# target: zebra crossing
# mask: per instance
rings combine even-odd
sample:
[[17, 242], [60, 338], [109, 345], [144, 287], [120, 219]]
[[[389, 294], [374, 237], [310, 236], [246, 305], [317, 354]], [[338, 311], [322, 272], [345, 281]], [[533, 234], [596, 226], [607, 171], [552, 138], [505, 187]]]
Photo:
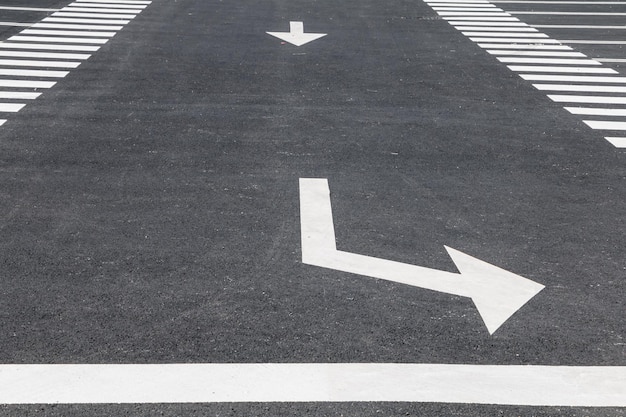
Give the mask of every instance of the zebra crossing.
[[[626, 107], [626, 103], [626, 78], [614, 69], [606, 66], [603, 62], [611, 61], [591, 58], [567, 45], [568, 41], [554, 39], [487, 0], [426, 0], [427, 4], [443, 19], [526, 81], [530, 81], [535, 88], [546, 93], [548, 98], [557, 103], [563, 103], [564, 109], [575, 115], [582, 116], [582, 121], [592, 129], [601, 131], [605, 139], [618, 148], [626, 148]], [[572, 40], [569, 44], [585, 42]]]
[[30, 101], [37, 99], [45, 90], [53, 87], [57, 82], [79, 66], [127, 24], [152, 3], [148, 0], [78, 0], [58, 10], [54, 11], [39, 22], [29, 25], [23, 30], [0, 43], [0, 120], [0, 126], [7, 122], [7, 115], [21, 111]]

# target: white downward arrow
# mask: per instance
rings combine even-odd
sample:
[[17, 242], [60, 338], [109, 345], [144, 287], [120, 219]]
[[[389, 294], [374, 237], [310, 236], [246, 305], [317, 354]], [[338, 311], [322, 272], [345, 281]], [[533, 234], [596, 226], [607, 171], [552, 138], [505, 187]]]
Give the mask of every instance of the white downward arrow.
[[290, 21], [290, 32], [265, 32], [268, 34], [290, 43], [297, 46], [301, 46], [305, 44], [320, 38], [327, 35], [326, 34], [316, 33], [304, 33], [304, 27], [303, 22], [297, 21]]
[[308, 179], [300, 178], [300, 185], [302, 259], [303, 263], [396, 282], [455, 295], [467, 297], [472, 299], [490, 334], [494, 333], [508, 318], [545, 287], [542, 285], [472, 257], [449, 247], [445, 247], [458, 269], [460, 273], [454, 273], [361, 255], [337, 250], [335, 238], [329, 187], [326, 179]]

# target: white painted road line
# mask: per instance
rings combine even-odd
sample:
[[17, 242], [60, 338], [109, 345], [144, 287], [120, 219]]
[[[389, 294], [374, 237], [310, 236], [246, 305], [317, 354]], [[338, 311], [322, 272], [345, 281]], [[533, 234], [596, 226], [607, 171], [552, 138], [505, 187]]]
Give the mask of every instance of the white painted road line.
[[0, 91], [0, 98], [3, 99], [26, 99], [30, 100], [38, 98], [41, 94], [42, 93], [22, 92], [4, 91]]
[[25, 7], [5, 6], [0, 6], [0, 10], [24, 11], [46, 12], [55, 12], [59, 10], [60, 9], [42, 8]]
[[587, 65], [602, 65], [601, 63], [595, 60], [589, 59], [570, 59], [548, 58], [530, 58], [508, 57], [496, 57], [500, 62], [507, 63], [539, 64], [564, 64]]
[[560, 45], [555, 44], [551, 45], [541, 45], [527, 44], [523, 45], [514, 43], [508, 44], [484, 43], [477, 44], [482, 48], [486, 49], [493, 48], [517, 49], [538, 50], [559, 50], [572, 51], [573, 49], [566, 45]]
[[581, 92], [593, 92], [616, 93], [626, 93], [626, 86], [618, 86], [596, 85], [584, 85], [562, 84], [533, 84], [533, 86], [539, 90], [544, 91], [558, 91]]
[[510, 14], [515, 15], [548, 15], [571, 16], [626, 16], [626, 13], [608, 12], [577, 12], [555, 11], [509, 11]]
[[117, 14], [122, 14], [126, 13], [131, 14], [138, 14], [143, 10], [137, 9], [128, 9], [96, 8], [78, 7], [74, 4], [71, 4], [63, 9], [63, 11], [74, 12], [102, 13]]
[[26, 104], [16, 103], [0, 103], [0, 112], [17, 112], [22, 109], [25, 105]]
[[133, 14], [118, 14], [120, 15], [112, 14], [86, 13], [61, 12], [60, 12], [56, 12], [50, 16], [57, 17], [63, 17], [70, 18], [74, 17], [79, 18], [99, 18], [106, 19], [104, 18], [113, 19], [132, 19], [136, 16]]
[[10, 22], [0, 22], [0, 26], [20, 27], [29, 27], [33, 24], [30, 23], [26, 23]]
[[65, 29], [88, 30], [96, 30], [113, 31], [117, 31], [121, 30], [124, 26], [100, 25], [88, 25], [84, 24], [76, 25], [71, 24], [49, 23], [37, 23], [31, 26], [33, 28], [58, 29]]
[[546, 81], [569, 82], [579, 82], [602, 83], [626, 83], [626, 77], [622, 77], [614, 76], [616, 77], [598, 76], [579, 76], [571, 75], [567, 76], [559, 75], [530, 74], [518, 74], [524, 79], [530, 81]]
[[86, 54], [57, 53], [51, 52], [35, 52], [13, 51], [0, 50], [0, 57], [10, 57], [33, 58], [44, 58], [59, 59], [80, 60], [84, 60], [88, 59], [92, 55]]
[[546, 4], [569, 5], [622, 5], [625, 3], [618, 1], [562, 1], [558, 0], [546, 1], [524, 0], [494, 0], [493, 2], [498, 4], [503, 3], [507, 3], [514, 4], [512, 3], [527, 4]]
[[[147, 5], [151, 4], [151, 1], [140, 1], [120, 0], [104, 0], [104, 2], [112, 4], [130, 4]], [[84, 3], [103, 3], [103, 0], [78, 0], [79, 2]]]
[[72, 51], [89, 52], [93, 52], [97, 51], [100, 47], [99, 46], [77, 45], [62, 45], [54, 44], [20, 43], [0, 42], [0, 48], [16, 49], [47, 50], [53, 50]]
[[108, 24], [118, 25], [122, 24], [124, 25], [129, 23], [129, 20], [114, 20], [96, 19], [74, 18], [51, 17], [48, 17], [42, 20], [42, 22], [48, 22], [71, 23], [78, 23], [97, 24], [110, 25]]
[[459, 296], [471, 298], [491, 335], [512, 315], [545, 287], [540, 284], [504, 270], [451, 248], [445, 247], [460, 273], [454, 273], [337, 250], [336, 246], [329, 187], [326, 179], [310, 178], [300, 178], [300, 198], [302, 263], [404, 284]]
[[481, 37], [470, 37], [469, 39], [475, 42], [490, 42], [497, 43], [501, 42], [506, 43], [513, 42], [517, 43], [540, 44], [561, 44], [558, 40], [547, 38], [517, 38], [513, 39], [505, 37], [501, 38]]
[[36, 70], [10, 69], [6, 69], [0, 68], [0, 75], [5, 76], [35, 77], [58, 78], [62, 78], [68, 75], [70, 73], [67, 71], [58, 71]]
[[79, 62], [57, 61], [44, 61], [22, 60], [14, 60], [0, 59], [0, 66], [15, 66], [22, 67], [20, 66], [33, 67], [40, 67], [63, 68], [77, 68], [80, 64]]
[[528, 27], [494, 27], [482, 26], [478, 27], [474, 26], [459, 26], [453, 25], [457, 30], [464, 31], [475, 31], [479, 30], [484, 32], [479, 33], [485, 33], [485, 31], [490, 32], [516, 32], [522, 34], [519, 32], [537, 32], [537, 29], [532, 28]]
[[588, 44], [609, 45], [626, 45], [626, 41], [618, 41], [596, 40], [586, 40], [572, 39], [569, 39], [565, 40], [561, 40], [562, 43], [575, 44]]
[[596, 58], [594, 59], [600, 62], [613, 63], [626, 63], [626, 59], [605, 58]]
[[547, 95], [550, 99], [556, 102], [582, 103], [597, 104], [626, 104], [626, 97], [604, 96], [596, 96], [574, 95]]
[[0, 87], [25, 88], [50, 88], [54, 86], [57, 82], [39, 81], [12, 80], [4, 79], [0, 79]]
[[39, 42], [62, 43], [73, 43], [100, 44], [104, 44], [109, 41], [106, 39], [79, 38], [67, 37], [57, 37], [35, 36], [29, 36], [15, 35], [8, 39], [8, 41], [31, 42]]
[[67, 36], [75, 36], [98, 37], [107, 37], [109, 38], [115, 36], [116, 32], [110, 32], [82, 31], [77, 30], [75, 31], [53, 30], [46, 29], [42, 30], [32, 29], [28, 29], [23, 31], [20, 33], [27, 35], [44, 35]]
[[595, 121], [583, 120], [583, 122], [593, 129], [600, 130], [615, 130], [626, 131], [626, 122], [606, 121]]
[[548, 51], [534, 51], [512, 50], [497, 50], [487, 50], [487, 52], [493, 55], [503, 56], [538, 56], [561, 57], [586, 57], [585, 55], [579, 52], [570, 52]]
[[256, 402], [422, 402], [567, 407], [622, 407], [626, 405], [626, 367], [488, 365], [365, 363], [344, 363], [262, 364], [158, 364], [42, 365], [0, 365], [0, 404], [110, 404]]
[[531, 25], [532, 27], [537, 28], [541, 28], [564, 29], [589, 29], [612, 30], [616, 29], [618, 30], [622, 29], [626, 29], [626, 26], [614, 26], [592, 25]]
[[143, 5], [131, 4], [113, 4], [109, 2], [105, 3], [104, 2], [98, 3], [90, 3], [82, 1], [77, 1], [67, 6], [69, 7], [80, 7], [101, 8], [105, 8], [128, 9], [144, 9], [148, 6]]
[[580, 115], [587, 115], [610, 116], [626, 116], [626, 109], [602, 108], [597, 108], [575, 107], [563, 107], [568, 111], [573, 114]]
[[521, 65], [519, 66], [511, 65], [507, 67], [515, 72], [546, 72], [569, 73], [593, 73], [614, 74], [618, 72], [610, 68], [584, 67], [572, 67], [534, 66], [525, 66]]
[[626, 148], [626, 137], [605, 137], [605, 139], [615, 146], [617, 148]]
[[478, 26], [495, 27], [515, 27], [513, 28], [522, 27], [531, 27], [525, 23], [519, 22], [517, 19], [513, 19], [516, 21], [506, 22], [482, 21], [457, 21], [451, 20], [447, 22], [453, 26], [462, 25]]

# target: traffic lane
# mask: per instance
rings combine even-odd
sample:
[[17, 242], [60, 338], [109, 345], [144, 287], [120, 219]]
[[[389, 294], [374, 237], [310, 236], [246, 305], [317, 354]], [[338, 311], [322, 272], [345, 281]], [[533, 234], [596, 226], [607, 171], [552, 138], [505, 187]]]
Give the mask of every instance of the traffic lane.
[[[465, 363], [615, 364], [621, 360], [620, 281], [596, 278], [621, 276], [622, 169], [619, 154], [502, 67], [482, 58], [481, 52], [443, 22], [411, 17], [412, 5], [400, 3], [395, 11], [371, 12], [362, 22], [337, 14], [336, 44], [318, 42], [303, 50], [281, 45], [263, 33], [267, 27], [240, 10], [188, 2], [157, 7], [168, 20], [154, 27], [129, 28], [116, 37], [118, 55], [98, 54], [20, 116], [21, 123], [6, 124], [4, 177], [11, 191], [7, 209], [13, 210], [4, 251], [11, 278], [4, 313], [15, 330], [5, 336], [2, 362], [162, 362], [387, 361]], [[446, 244], [549, 286], [493, 337], [488, 336], [470, 301], [300, 264], [297, 179], [304, 175], [330, 178], [340, 249], [441, 269], [454, 269], [441, 247]], [[157, 11], [146, 10], [148, 22]]]

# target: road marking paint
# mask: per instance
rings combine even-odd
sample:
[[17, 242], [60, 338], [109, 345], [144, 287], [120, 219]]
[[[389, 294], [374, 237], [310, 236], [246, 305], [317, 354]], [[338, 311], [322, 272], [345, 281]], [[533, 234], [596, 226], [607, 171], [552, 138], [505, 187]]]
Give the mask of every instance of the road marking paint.
[[106, 39], [79, 38], [69, 37], [61, 37], [39, 36], [29, 36], [15, 35], [8, 39], [8, 41], [33, 42], [39, 42], [62, 43], [79, 43], [104, 44], [109, 41]]
[[[106, 3], [115, 4], [133, 4], [146, 5], [150, 5], [152, 1], [138, 1], [118, 0], [105, 0]], [[103, 1], [101, 0], [78, 0], [78, 2], [83, 3], [103, 3]]]
[[92, 18], [99, 18], [106, 19], [104, 18], [113, 19], [132, 19], [136, 16], [133, 14], [110, 14], [88, 13], [83, 13], [67, 12], [57, 12], [52, 14], [51, 16], [56, 17], [61, 17]]
[[524, 45], [518, 44], [503, 44], [479, 43], [478, 45], [482, 48], [486, 49], [489, 48], [495, 48], [518, 49], [543, 50], [565, 50], [572, 51], [573, 49], [566, 45], [557, 45], [555, 44], [551, 45], [547, 45], [525, 44]]
[[626, 403], [626, 366], [565, 366], [363, 363], [249, 363], [245, 364], [83, 364], [57, 365], [0, 365], [0, 404], [104, 404], [290, 402], [411, 402], [485, 404], [557, 407], [624, 407]]
[[511, 50], [497, 50], [487, 50], [487, 52], [493, 55], [506, 56], [512, 55], [513, 56], [539, 56], [562, 57], [585, 57], [587, 56], [579, 52], [570, 52], [548, 51], [533, 51]]
[[626, 26], [614, 26], [592, 25], [534, 25], [533, 23], [532, 27], [537, 28], [542, 28], [565, 29], [603, 29], [601, 30], [609, 29], [613, 30], [614, 29], [626, 29]]
[[98, 30], [113, 31], [117, 31], [121, 30], [124, 26], [99, 25], [91, 25], [81, 24], [75, 25], [71, 24], [51, 23], [37, 23], [29, 27], [36, 28], [59, 29], [66, 29], [89, 30]]
[[567, 40], [561, 40], [562, 43], [577, 44], [595, 44], [616, 45], [626, 45], [626, 41], [616, 41], [594, 40], [585, 40], [569, 39]]
[[64, 71], [58, 71], [36, 70], [10, 69], [4, 69], [0, 68], [0, 75], [9, 76], [37, 77], [41, 77], [62, 78], [66, 76], [70, 72]]
[[583, 122], [593, 129], [600, 130], [622, 130], [626, 131], [626, 122], [606, 121], [595, 121], [583, 120]]
[[568, 12], [560, 11], [556, 12], [548, 11], [508, 11], [512, 15], [557, 15], [564, 16], [568, 15], [575, 16], [626, 16], [626, 13], [608, 12]]
[[43, 67], [66, 68], [76, 68], [81, 64], [78, 62], [56, 61], [44, 61], [22, 60], [14, 60], [0, 59], [0, 66], [15, 66], [22, 67], [20, 66], [35, 67]]
[[530, 58], [508, 57], [499, 57], [497, 58], [500, 62], [507, 63], [516, 63], [539, 64], [565, 64], [588, 65], [602, 65], [601, 63], [595, 60], [589, 59], [566, 59], [544, 58]]
[[77, 45], [66, 45], [44, 44], [30, 43], [32, 44], [22, 43], [16, 43], [0, 42], [0, 48], [17, 49], [45, 50], [53, 50], [74, 51], [93, 52], [97, 51], [100, 47], [99, 46]]
[[46, 12], [55, 12], [59, 10], [60, 9], [42, 8], [25, 7], [5, 6], [0, 6], [0, 10], [24, 11]]
[[143, 10], [137, 9], [115, 9], [107, 8], [109, 9], [99, 8], [94, 8], [78, 7], [75, 5], [70, 5], [62, 10], [69, 12], [79, 12], [98, 13], [121, 14], [127, 13], [130, 14], [139, 14]]
[[563, 107], [568, 111], [573, 114], [580, 115], [587, 115], [610, 116], [626, 116], [626, 109], [601, 108], [596, 108], [574, 107]]
[[326, 179], [312, 178], [300, 178], [300, 199], [302, 262], [307, 264], [394, 282], [445, 293], [471, 298], [491, 335], [512, 315], [544, 288], [542, 285], [472, 257], [449, 247], [445, 247], [460, 273], [454, 273], [336, 250], [336, 246], [329, 187]]
[[539, 90], [544, 91], [559, 91], [582, 92], [595, 92], [618, 93], [626, 93], [626, 86], [617, 86], [595, 85], [583, 85], [561, 84], [533, 84], [533, 86]]
[[512, 16], [508, 13], [504, 12], [488, 12], [490, 13], [484, 12], [437, 12], [441, 16], [448, 16], [446, 17], [457, 16], [461, 17], [470, 16], [482, 16], [507, 17]]
[[446, 7], [433, 7], [433, 9], [439, 9], [444, 10], [448, 8], [457, 8], [455, 7], [464, 8], [476, 8], [480, 10], [489, 9], [495, 8], [496, 6], [492, 4], [488, 3], [441, 3], [441, 5]]
[[[487, 10], [465, 4], [449, 6], [455, 0], [424, 0], [437, 14], [478, 45], [525, 80], [531, 81], [586, 82], [597, 84], [587, 86], [552, 84], [533, 84], [539, 91], [587, 92], [591, 93], [602, 92], [615, 94], [626, 93], [626, 87], [613, 87], [605, 84], [625, 83], [625, 77], [606, 77], [583, 75], [572, 76], [566, 74], [619, 74], [616, 70], [604, 66], [602, 62], [626, 63], [626, 59], [618, 58], [603, 58], [591, 59], [584, 54], [573, 50], [568, 44], [593, 44], [624, 45], [626, 41], [580, 40], [560, 40], [554, 39], [535, 29], [539, 27], [554, 28], [601, 28], [606, 29], [616, 26], [576, 25], [527, 25], [515, 16], [520, 15], [626, 16], [626, 13], [534, 11], [505, 11], [498, 7]], [[626, 97], [561, 95], [547, 95], [552, 101], [601, 104], [626, 104]], [[476, 14], [486, 16], [495, 15], [504, 13], [515, 18], [510, 22], [490, 22], [491, 17], [475, 17]], [[612, 122], [603, 126], [622, 126], [618, 124], [626, 122]], [[532, 73], [555, 73], [554, 75], [542, 74], [535, 75]], [[566, 1], [549, 4], [566, 4]], [[593, 122], [594, 127], [603, 122]], [[520, 25], [519, 29], [511, 25]], [[476, 23], [467, 20], [472, 18]], [[626, 26], [618, 26], [625, 30]], [[487, 3], [499, 3], [495, 1]]]
[[26, 35], [49, 35], [72, 36], [100, 37], [112, 37], [117, 33], [113, 32], [107, 32], [85, 31], [78, 31], [50, 30], [46, 29], [42, 30], [32, 29], [28, 29], [21, 32]]
[[0, 126], [1, 126], [6, 123], [7, 120], [5, 119], [0, 119]]
[[605, 139], [618, 148], [626, 148], [626, 137], [605, 137]]
[[42, 22], [49, 22], [72, 23], [76, 23], [99, 24], [107, 24], [105, 25], [111, 24], [116, 25], [121, 24], [125, 25], [129, 23], [129, 20], [115, 20], [95, 19], [73, 18], [48, 17], [44, 19], [43, 18]]
[[26, 104], [16, 103], [0, 103], [0, 112], [13, 112], [11, 113], [17, 112], [22, 109], [25, 105]]
[[520, 44], [518, 43], [539, 44], [561, 44], [558, 40], [548, 38], [544, 39], [534, 38], [517, 38], [513, 39], [504, 37], [505, 38], [474, 37], [470, 37], [469, 39], [477, 43], [481, 42], [504, 43], [514, 42]]
[[[483, 32], [474, 32], [474, 33], [497, 32], [514, 32], [523, 34], [519, 32], [539, 32], [535, 29], [530, 27], [487, 27], [479, 26], [481, 27], [471, 26], [461, 26], [453, 25], [457, 30], [464, 31], [475, 31], [479, 30]], [[466, 34], [465, 32], [462, 33]]]
[[615, 63], [626, 63], [626, 59], [622, 59], [606, 58], [595, 58], [596, 60], [600, 62]]
[[476, 12], [474, 11], [485, 12], [491, 10], [490, 8], [486, 7], [433, 7], [433, 10], [440, 11], [465, 11]]
[[29, 99], [29, 100], [38, 98], [41, 94], [42, 93], [22, 92], [4, 91], [0, 91], [0, 98], [3, 99]]
[[617, 74], [618, 72], [610, 68], [584, 67], [569, 67], [565, 66], [563, 67], [541, 66], [523, 66], [509, 65], [508, 68], [515, 72], [547, 72], [570, 73], [596, 73], [613, 74]]
[[547, 95], [550, 99], [556, 102], [584, 103], [595, 104], [626, 104], [626, 97], [602, 96], [560, 95]]
[[495, 22], [518, 22], [519, 20], [514, 17], [476, 17], [468, 16], [447, 17], [443, 16], [442, 19], [444, 20], [467, 21]]
[[459, 25], [481, 26], [494, 27], [531, 27], [524, 23], [517, 21], [504, 22], [484, 21], [459, 21], [449, 20], [448, 23], [454, 26]]
[[531, 4], [547, 4], [570, 5], [622, 5], [625, 3], [618, 1], [557, 1], [545, 1], [523, 0], [494, 0], [493, 3], [508, 3]]
[[0, 22], [0, 26], [22, 27], [29, 27], [33, 24], [29, 23], [10, 22]]
[[[505, 32], [497, 31], [499, 32], [467, 31], [463, 31], [462, 34], [469, 37], [475, 36], [482, 37], [505, 37], [538, 38], [547, 38], [548, 36], [542, 33], [514, 32]], [[514, 41], [514, 39], [510, 39], [509, 41]]]
[[39, 81], [12, 80], [4, 79], [0, 79], [0, 87], [28, 88], [50, 88], [54, 86], [57, 82]]
[[560, 75], [526, 74], [518, 74], [524, 79], [530, 81], [552, 81], [575, 82], [607, 83], [626, 83], [626, 77], [622, 77], [614, 76], [616, 77], [598, 76], [571, 76], [573, 75], [566, 76]]
[[67, 7], [80, 7], [101, 8], [105, 8], [128, 9], [144, 9], [148, 6], [143, 5], [129, 4], [113, 4], [109, 2], [105, 3], [92, 3], [77, 1]]
[[0, 50], [0, 57], [12, 57], [35, 58], [42, 58], [65, 59], [84, 60], [88, 59], [92, 55], [86, 54], [55, 53], [35, 52], [11, 51]]
[[308, 43], [326, 36], [326, 34], [322, 33], [304, 33], [304, 26], [303, 22], [299, 21], [290, 21], [290, 32], [265, 32], [268, 34], [290, 43], [296, 46], [301, 46]]

